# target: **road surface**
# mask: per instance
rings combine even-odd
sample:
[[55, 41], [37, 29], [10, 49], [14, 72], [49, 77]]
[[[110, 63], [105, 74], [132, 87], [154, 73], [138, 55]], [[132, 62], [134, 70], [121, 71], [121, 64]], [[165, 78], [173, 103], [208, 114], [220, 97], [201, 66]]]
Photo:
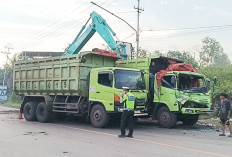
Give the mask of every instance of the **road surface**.
[[193, 127], [187, 128], [183, 126], [178, 127], [175, 129], [165, 129], [159, 128], [155, 123], [144, 121], [146, 122], [139, 122], [135, 127], [134, 138], [118, 138], [119, 131], [119, 127], [116, 125], [103, 129], [94, 128], [89, 124], [78, 121], [62, 121], [50, 123], [29, 122], [24, 120], [17, 120], [19, 110], [0, 106], [0, 156], [3, 157], [91, 157], [95, 156], [100, 157], [197, 157], [232, 157], [232, 138], [218, 136], [219, 132], [212, 129]]

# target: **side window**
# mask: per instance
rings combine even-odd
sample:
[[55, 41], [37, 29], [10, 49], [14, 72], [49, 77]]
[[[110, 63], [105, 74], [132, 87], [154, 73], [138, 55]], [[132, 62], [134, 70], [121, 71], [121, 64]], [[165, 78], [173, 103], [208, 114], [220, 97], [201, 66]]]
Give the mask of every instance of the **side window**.
[[110, 79], [113, 77], [109, 77], [113, 75], [111, 72], [99, 72], [98, 75], [98, 84], [110, 87], [112, 87], [112, 81], [114, 80]]
[[174, 76], [164, 76], [162, 79], [162, 86], [168, 88], [176, 88], [176, 80]]

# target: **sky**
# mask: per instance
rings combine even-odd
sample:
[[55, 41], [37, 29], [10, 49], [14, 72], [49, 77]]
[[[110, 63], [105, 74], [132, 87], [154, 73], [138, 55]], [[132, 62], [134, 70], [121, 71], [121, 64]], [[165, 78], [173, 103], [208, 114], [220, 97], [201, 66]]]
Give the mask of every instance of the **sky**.
[[[135, 31], [122, 21], [94, 5], [90, 3], [92, 0], [4, 0], [0, 0], [0, 51], [5, 52], [9, 50], [5, 47], [9, 47], [10, 56], [17, 54], [23, 51], [50, 51], [63, 52], [68, 45], [72, 42], [89, 17], [91, 12], [95, 11], [101, 15], [118, 36], [119, 40], [132, 43], [136, 48], [135, 35]], [[172, 50], [189, 51], [193, 55], [197, 55], [197, 51], [201, 49], [201, 40], [207, 36], [214, 38], [221, 43], [225, 53], [232, 57], [232, 0], [144, 0], [140, 0], [140, 7], [144, 9], [140, 15], [140, 48], [145, 49], [151, 52], [159, 50], [163, 53]], [[133, 6], [137, 7], [138, 0], [100, 0], [96, 1], [92, 1], [114, 13], [124, 19], [135, 28], [137, 28], [137, 13]], [[91, 50], [94, 48], [105, 48], [107, 43], [96, 33], [83, 48], [82, 51]], [[1, 52], [0, 57], [0, 66], [5, 65], [6, 57]]]

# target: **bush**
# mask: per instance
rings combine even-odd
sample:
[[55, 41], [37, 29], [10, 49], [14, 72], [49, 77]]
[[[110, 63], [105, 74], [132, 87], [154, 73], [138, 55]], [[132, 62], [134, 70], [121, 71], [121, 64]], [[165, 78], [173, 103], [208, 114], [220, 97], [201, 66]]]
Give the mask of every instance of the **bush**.
[[12, 91], [9, 95], [9, 97], [8, 101], [11, 103], [20, 104], [21, 103], [21, 99], [20, 96], [17, 95], [13, 92]]
[[232, 87], [231, 89], [232, 80], [232, 66], [230, 65], [226, 65], [228, 66], [214, 66], [204, 67], [197, 71], [200, 73], [204, 73], [203, 74], [212, 81], [210, 82], [213, 83], [214, 77], [215, 75], [218, 79], [215, 90], [215, 95], [217, 95], [221, 93], [221, 92], [225, 92], [229, 94], [231, 97], [232, 93]]

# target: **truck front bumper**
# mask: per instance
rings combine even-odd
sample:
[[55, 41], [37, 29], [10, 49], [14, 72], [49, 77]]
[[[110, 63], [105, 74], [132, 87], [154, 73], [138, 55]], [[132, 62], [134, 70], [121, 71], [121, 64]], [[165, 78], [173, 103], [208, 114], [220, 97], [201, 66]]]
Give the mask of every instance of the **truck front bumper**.
[[211, 112], [213, 111], [209, 108], [182, 108], [181, 111], [182, 114], [202, 114]]

